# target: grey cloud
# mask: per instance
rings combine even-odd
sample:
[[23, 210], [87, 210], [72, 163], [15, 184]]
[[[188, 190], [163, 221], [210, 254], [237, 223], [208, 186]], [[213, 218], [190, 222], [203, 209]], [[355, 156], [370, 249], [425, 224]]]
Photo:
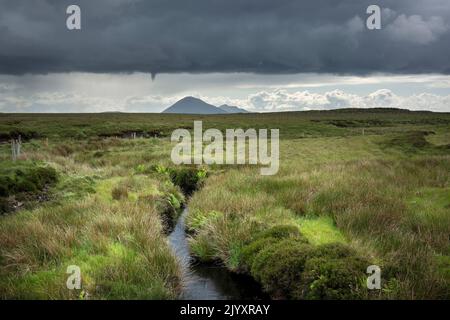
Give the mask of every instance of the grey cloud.
[[[82, 71], [98, 73], [136, 72], [163, 73], [188, 72], [192, 73], [209, 72], [295, 73], [308, 72], [351, 74], [363, 74], [375, 72], [408, 73], [450, 73], [450, 5], [447, 0], [412, 1], [406, 0], [319, 0], [311, 1], [289, 0], [124, 0], [36, 0], [32, 2], [23, 0], [0, 0], [0, 73], [7, 74], [42, 73]], [[374, 2], [383, 7], [383, 29], [375, 32], [365, 29], [366, 7]], [[69, 4], [78, 4], [82, 10], [82, 31], [68, 31], [65, 26], [65, 10]]]
[[413, 15], [408, 17], [403, 14], [397, 17], [394, 22], [387, 27], [393, 38], [395, 40], [410, 42], [418, 44], [425, 45], [438, 40], [441, 35], [449, 31], [449, 26], [445, 24], [443, 18], [434, 16], [428, 20], [424, 20], [420, 15]]

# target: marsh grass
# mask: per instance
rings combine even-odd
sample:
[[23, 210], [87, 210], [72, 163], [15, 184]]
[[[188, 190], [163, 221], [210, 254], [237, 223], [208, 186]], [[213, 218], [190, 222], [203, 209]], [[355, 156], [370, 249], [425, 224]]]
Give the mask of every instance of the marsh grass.
[[[250, 243], [253, 233], [278, 223], [296, 224], [312, 245], [340, 242], [352, 246], [366, 259], [381, 265], [384, 272], [384, 288], [381, 295], [390, 298], [416, 299], [449, 297], [450, 280], [446, 275], [442, 255], [448, 256], [450, 227], [448, 197], [450, 164], [448, 155], [422, 155], [428, 151], [422, 149], [418, 155], [397, 156], [398, 149], [381, 151], [378, 143], [372, 144], [373, 152], [364, 144], [363, 149], [367, 156], [362, 159], [353, 159], [361, 150], [346, 155], [347, 148], [357, 147], [357, 144], [335, 149], [336, 139], [329, 138], [330, 149], [326, 147], [326, 138], [320, 138], [318, 143], [326, 149], [315, 148], [317, 165], [303, 159], [283, 161], [280, 174], [264, 179], [251, 169], [235, 171], [209, 179], [206, 185], [191, 201], [191, 214], [188, 218], [188, 225], [199, 231], [192, 240], [194, 253], [220, 259], [233, 270], [229, 257], [238, 244]], [[282, 141], [285, 149], [295, 149], [301, 142]], [[326, 155], [331, 149], [336, 153], [327, 161]], [[386, 156], [380, 159], [379, 152], [386, 152]], [[235, 231], [235, 225], [241, 225], [240, 232]], [[221, 219], [209, 218], [211, 212], [217, 212], [212, 215]], [[403, 154], [408, 154], [411, 148], [407, 147]], [[424, 149], [434, 148], [425, 143]], [[304, 141], [308, 145], [313, 145], [313, 141]]]
[[[26, 145], [28, 161], [14, 163], [2, 162], [3, 172], [15, 172], [17, 166], [32, 171], [37, 166], [44, 164], [59, 171], [58, 183], [50, 187], [48, 192], [52, 194], [52, 200], [36, 205], [35, 209], [23, 210], [0, 218], [0, 298], [5, 299], [170, 299], [178, 297], [180, 285], [179, 266], [167, 243], [162, 224], [160, 202], [170, 198], [169, 207], [174, 211], [179, 210], [184, 199], [178, 187], [174, 186], [168, 177], [136, 174], [133, 169], [136, 163], [145, 163], [141, 157], [130, 157], [131, 153], [143, 141], [122, 141], [113, 137], [102, 141], [95, 140], [94, 144], [70, 140], [65, 143], [54, 142], [33, 142], [33, 147]], [[66, 283], [68, 276], [65, 271], [70, 264], [81, 267], [82, 290], [67, 290]], [[118, 154], [124, 154], [119, 162], [111, 160]], [[86, 156], [86, 149], [93, 150]]]
[[16, 215], [4, 218], [0, 227], [1, 231], [0, 241], [2, 245], [1, 286], [1, 297], [6, 298], [77, 298], [76, 292], [71, 292], [65, 288], [65, 268], [70, 265], [80, 265], [83, 281], [83, 291], [91, 298], [163, 299], [176, 297], [179, 278], [178, 266], [168, 247], [162, 231], [160, 217], [154, 205], [123, 201], [112, 204], [101, 200], [96, 196], [90, 196], [84, 200], [65, 204], [64, 206], [45, 206], [35, 210], [22, 212]]

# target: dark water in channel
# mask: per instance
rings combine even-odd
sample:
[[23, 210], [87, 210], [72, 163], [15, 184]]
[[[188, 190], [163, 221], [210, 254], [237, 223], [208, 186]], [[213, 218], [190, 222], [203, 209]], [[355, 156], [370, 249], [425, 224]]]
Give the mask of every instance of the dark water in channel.
[[185, 221], [188, 210], [185, 209], [179, 219], [173, 231], [169, 236], [170, 244], [181, 264], [184, 287], [181, 298], [189, 300], [217, 300], [240, 299], [254, 300], [255, 299], [266, 299], [269, 297], [263, 293], [259, 285], [251, 277], [243, 275], [237, 275], [228, 271], [225, 267], [213, 265], [198, 264], [194, 264], [189, 249], [185, 227]]

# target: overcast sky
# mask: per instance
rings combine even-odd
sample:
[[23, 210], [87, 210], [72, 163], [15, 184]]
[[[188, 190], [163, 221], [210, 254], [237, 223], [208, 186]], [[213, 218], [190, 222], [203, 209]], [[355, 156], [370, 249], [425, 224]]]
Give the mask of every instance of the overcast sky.
[[[272, 111], [326, 109], [348, 107], [394, 107], [450, 112], [450, 0], [413, 1], [409, 0], [190, 0], [32, 0], [0, 0], [0, 112], [91, 112], [102, 111], [159, 112], [183, 96], [194, 95], [214, 104], [228, 103], [256, 111]], [[66, 9], [71, 3], [81, 6], [82, 30], [69, 32], [66, 27]], [[371, 3], [382, 7], [382, 29], [371, 31], [366, 28], [366, 9]], [[152, 81], [151, 73], [157, 77]]]

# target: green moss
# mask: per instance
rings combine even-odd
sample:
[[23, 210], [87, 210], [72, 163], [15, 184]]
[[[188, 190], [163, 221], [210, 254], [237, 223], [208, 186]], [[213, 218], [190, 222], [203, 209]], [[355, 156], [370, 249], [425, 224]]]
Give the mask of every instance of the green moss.
[[105, 179], [98, 182], [96, 186], [96, 192], [99, 197], [103, 200], [109, 202], [113, 201], [112, 194], [112, 190], [115, 186], [119, 184], [119, 182], [123, 180], [123, 178], [121, 177], [112, 177], [114, 178]]
[[342, 232], [338, 229], [334, 223], [332, 218], [327, 216], [322, 216], [318, 217], [308, 218], [303, 217], [298, 219], [299, 226], [302, 234], [307, 238], [309, 242], [315, 245], [319, 245], [329, 243], [339, 242], [340, 243], [345, 243], [347, 242]]
[[28, 299], [32, 300], [55, 299], [62, 297], [69, 299], [76, 297], [76, 293], [67, 289], [66, 284], [68, 275], [60, 268], [55, 268], [47, 270], [42, 270], [28, 273], [22, 277], [14, 277], [7, 279], [0, 280], [0, 296], [5, 299], [7, 298], [12, 299]]

